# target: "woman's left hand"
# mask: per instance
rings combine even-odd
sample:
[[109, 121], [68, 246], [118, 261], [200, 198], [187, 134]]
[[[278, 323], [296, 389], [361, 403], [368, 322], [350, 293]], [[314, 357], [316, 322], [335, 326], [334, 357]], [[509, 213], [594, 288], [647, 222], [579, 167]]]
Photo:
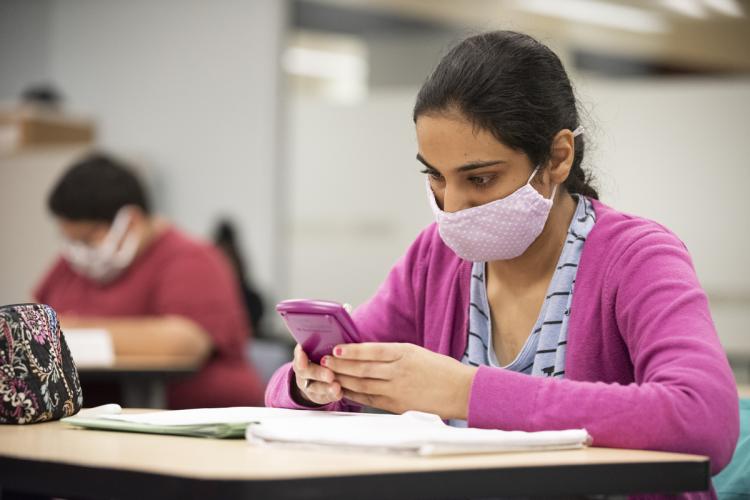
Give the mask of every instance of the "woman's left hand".
[[399, 414], [409, 410], [417, 410], [439, 415], [443, 419], [467, 419], [470, 389], [476, 368], [463, 364], [452, 358], [410, 343], [362, 343], [338, 345], [334, 348], [333, 356], [325, 356], [320, 364], [332, 370], [343, 391], [344, 397], [357, 403]]

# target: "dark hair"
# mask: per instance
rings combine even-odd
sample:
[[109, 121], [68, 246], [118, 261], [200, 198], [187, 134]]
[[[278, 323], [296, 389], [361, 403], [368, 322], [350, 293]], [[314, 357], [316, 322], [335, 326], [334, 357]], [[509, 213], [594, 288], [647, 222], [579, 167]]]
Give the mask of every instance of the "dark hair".
[[71, 220], [90, 220], [112, 222], [119, 209], [126, 205], [139, 206], [146, 214], [150, 213], [150, 206], [144, 187], [136, 176], [130, 169], [109, 156], [101, 153], [93, 153], [78, 161], [67, 170], [51, 191], [48, 200], [48, 207], [54, 215]]
[[[550, 157], [552, 140], [561, 129], [575, 130], [580, 124], [576, 101], [570, 81], [557, 55], [546, 46], [528, 35], [510, 31], [493, 31], [466, 38], [445, 55], [419, 91], [413, 113], [414, 122], [422, 114], [456, 110], [480, 128], [490, 132], [505, 145], [524, 152], [535, 165], [545, 163]], [[575, 154], [570, 174], [564, 184], [568, 192], [598, 198], [598, 193], [591, 184], [591, 179], [581, 166], [584, 155], [585, 143], [583, 136], [575, 138]]]

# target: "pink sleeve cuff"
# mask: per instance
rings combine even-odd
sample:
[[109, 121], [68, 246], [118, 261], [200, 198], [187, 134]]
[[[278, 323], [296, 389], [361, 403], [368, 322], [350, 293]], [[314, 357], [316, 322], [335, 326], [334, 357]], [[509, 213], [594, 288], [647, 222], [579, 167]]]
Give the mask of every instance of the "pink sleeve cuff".
[[291, 395], [291, 385], [293, 381], [294, 374], [291, 362], [280, 367], [274, 374], [269, 382], [266, 392], [265, 399], [265, 405], [268, 407], [273, 407], [306, 410], [331, 411], [356, 411], [357, 408], [348, 406], [342, 401], [322, 405], [309, 406], [300, 404], [293, 399]]
[[536, 398], [538, 390], [538, 384], [542, 379], [503, 369], [484, 366], [480, 366], [477, 371], [473, 380], [470, 394], [468, 414], [468, 426], [479, 428], [536, 431], [533, 420], [535, 412]]

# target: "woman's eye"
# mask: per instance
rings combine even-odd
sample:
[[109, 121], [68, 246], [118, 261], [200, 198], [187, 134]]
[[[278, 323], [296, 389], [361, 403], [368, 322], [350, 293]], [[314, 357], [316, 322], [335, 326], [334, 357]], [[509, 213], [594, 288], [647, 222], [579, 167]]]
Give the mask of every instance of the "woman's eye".
[[493, 175], [487, 175], [483, 176], [474, 176], [469, 178], [469, 181], [476, 186], [481, 187], [486, 186], [490, 184], [494, 177]]
[[421, 171], [421, 173], [426, 174], [432, 178], [434, 180], [438, 181], [442, 179], [442, 175], [439, 173], [433, 170], [432, 170], [425, 169]]

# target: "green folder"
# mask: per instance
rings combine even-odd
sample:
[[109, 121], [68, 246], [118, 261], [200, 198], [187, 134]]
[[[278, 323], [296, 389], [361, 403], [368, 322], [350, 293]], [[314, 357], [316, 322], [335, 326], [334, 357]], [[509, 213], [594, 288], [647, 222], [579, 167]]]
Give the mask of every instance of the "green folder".
[[214, 438], [244, 438], [246, 428], [252, 422], [234, 423], [218, 423], [187, 425], [158, 425], [142, 423], [137, 423], [93, 417], [79, 416], [72, 416], [60, 420], [67, 424], [90, 429], [143, 433], [175, 435]]
[[247, 427], [252, 423], [259, 423], [266, 419], [284, 417], [300, 417], [314, 415], [320, 416], [320, 412], [276, 408], [250, 407], [211, 408], [163, 411], [159, 410], [143, 412], [122, 412], [122, 408], [116, 404], [110, 404], [82, 411], [76, 415], [62, 419], [63, 423], [90, 429], [215, 438], [244, 438]]

